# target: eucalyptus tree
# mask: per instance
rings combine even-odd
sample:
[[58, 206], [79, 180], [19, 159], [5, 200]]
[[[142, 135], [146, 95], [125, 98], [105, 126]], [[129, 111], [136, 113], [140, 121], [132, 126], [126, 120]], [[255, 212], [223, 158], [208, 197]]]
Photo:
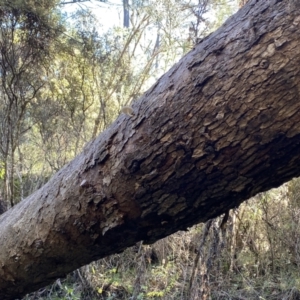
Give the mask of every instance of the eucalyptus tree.
[[[81, 91], [77, 90], [77, 95], [70, 100], [77, 108], [76, 113], [83, 113], [77, 100], [84, 94], [90, 105], [85, 113], [87, 122], [85, 124], [90, 128], [92, 120], [93, 126], [91, 130], [93, 138], [109, 124], [119, 112], [122, 106], [128, 104], [135, 99], [157, 78], [180, 56], [190, 48], [182, 45], [188, 45], [188, 29], [182, 25], [181, 21], [185, 19], [188, 13], [176, 5], [176, 1], [163, 1], [159, 3], [146, 1], [135, 1], [129, 6], [130, 12], [130, 27], [113, 27], [107, 32], [99, 31], [100, 25], [90, 11], [86, 9], [78, 11], [73, 17], [73, 25], [75, 29], [72, 34], [73, 38], [81, 43], [73, 43], [77, 62], [71, 57], [73, 73], [79, 72], [81, 74], [78, 78], [82, 80]], [[176, 39], [171, 39], [172, 32], [176, 32]], [[153, 40], [153, 33], [157, 36]], [[65, 61], [64, 66], [69, 65]]]
[[[103, 29], [100, 22], [94, 14], [86, 8], [77, 10], [71, 17], [71, 21], [65, 26], [69, 28], [59, 37], [59, 45], [52, 54], [51, 62], [47, 66], [42, 87], [30, 106], [30, 120], [35, 124], [27, 134], [28, 143], [20, 148], [27, 155], [23, 155], [22, 167], [33, 168], [35, 177], [42, 182], [52, 173], [58, 170], [81, 150], [84, 144], [106, 128], [119, 113], [122, 106], [130, 104], [132, 100], [137, 99], [142, 92], [172, 64], [174, 60], [193, 46], [189, 39], [190, 34], [185, 19], [192, 16], [191, 6], [187, 6], [182, 3], [180, 7], [176, 6], [176, 1], [161, 1], [158, 11], [156, 2], [142, 1], [136, 1], [130, 4], [130, 28], [114, 26], [107, 31]], [[176, 32], [176, 38], [172, 39], [172, 32]], [[39, 184], [34, 183], [30, 190]], [[34, 143], [35, 151], [31, 150]], [[157, 31], [159, 25], [161, 33]]]
[[1, 138], [0, 151], [0, 158], [2, 173], [2, 179], [3, 183], [2, 188], [3, 198], [13, 206], [14, 204], [14, 179], [16, 164], [16, 151], [21, 143], [26, 143], [26, 134], [32, 126], [30, 118], [29, 108], [44, 85], [45, 81], [45, 67], [48, 62], [53, 46], [53, 42], [60, 33], [61, 29], [58, 16], [55, 12], [56, 1], [33, 1], [29, 2], [25, 1], [7, 1], [0, 3], [0, 77], [1, 81], [0, 92], [0, 134]]

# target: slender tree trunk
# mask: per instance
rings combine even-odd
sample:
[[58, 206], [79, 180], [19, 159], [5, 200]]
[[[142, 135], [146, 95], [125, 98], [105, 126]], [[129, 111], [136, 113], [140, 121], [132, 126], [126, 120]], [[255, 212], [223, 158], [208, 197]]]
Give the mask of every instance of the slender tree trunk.
[[230, 234], [231, 235], [230, 248], [230, 262], [229, 271], [232, 272], [235, 270], [235, 266], [237, 249], [236, 241], [237, 235], [237, 218], [236, 216], [237, 212], [235, 211], [234, 210], [232, 214], [232, 218], [231, 222], [232, 222]]
[[259, 192], [275, 187], [300, 174], [300, 46], [300, 15], [293, 1], [284, 0], [280, 1], [250, 0], [240, 11], [226, 22], [221, 28], [198, 44], [133, 105], [134, 116], [121, 115], [108, 129], [86, 147], [83, 152], [61, 170], [43, 187], [0, 217], [1, 234], [0, 239], [0, 299], [14, 299], [48, 284], [77, 268], [92, 261], [123, 250], [139, 241], [150, 243], [175, 232], [217, 216]]
[[14, 178], [15, 160], [15, 155], [13, 147], [14, 140], [12, 136], [11, 141], [12, 141], [11, 146], [10, 162], [9, 183], [10, 189], [9, 187], [10, 192], [9, 199], [10, 206], [13, 207], [15, 203], [14, 202], [14, 195], [15, 197], [14, 188]]
[[3, 198], [6, 203], [9, 203], [10, 195], [10, 191], [9, 172], [8, 167], [9, 163], [8, 162], [8, 156], [6, 156], [4, 160], [4, 167], [3, 165], [4, 171], [4, 176], [3, 180], [4, 184], [3, 194]]
[[124, 16], [123, 21], [123, 27], [128, 28], [129, 28], [129, 0], [123, 0], [123, 12]]

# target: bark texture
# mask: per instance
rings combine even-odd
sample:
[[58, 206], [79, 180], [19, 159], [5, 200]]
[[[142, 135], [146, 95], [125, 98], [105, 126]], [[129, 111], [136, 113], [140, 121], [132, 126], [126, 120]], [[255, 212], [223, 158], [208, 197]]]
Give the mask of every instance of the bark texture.
[[123, 250], [141, 240], [149, 243], [195, 224], [217, 216], [259, 192], [275, 187], [300, 174], [300, 12], [296, 1], [282, 0], [250, 0], [243, 8], [214, 33], [200, 42], [133, 105], [134, 117], [120, 115], [111, 127], [88, 145], [83, 152], [54, 176], [45, 186], [0, 217], [1, 234], [0, 239], [0, 299], [14, 299], [48, 284], [75, 269], [92, 261]]

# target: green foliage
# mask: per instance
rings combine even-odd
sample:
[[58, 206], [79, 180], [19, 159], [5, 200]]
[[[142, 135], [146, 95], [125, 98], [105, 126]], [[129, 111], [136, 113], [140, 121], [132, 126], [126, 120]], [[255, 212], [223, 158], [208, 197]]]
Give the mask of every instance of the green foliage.
[[[0, 146], [0, 161], [4, 169], [0, 184], [3, 189], [2, 193], [6, 201], [13, 205], [40, 186], [43, 182], [80, 152], [85, 144], [105, 129], [118, 115], [122, 107], [135, 100], [180, 57], [192, 47], [189, 37], [187, 20], [190, 16], [191, 7], [184, 1], [167, 0], [158, 2], [162, 11], [157, 11], [157, 3], [153, 1], [135, 1], [131, 6], [131, 24], [129, 28], [112, 27], [107, 32], [98, 29], [101, 25], [94, 14], [87, 9], [80, 9], [67, 17], [58, 10], [57, 1], [36, 1], [17, 0], [0, 3], [0, 17], [1, 29], [0, 50], [2, 57], [0, 68], [3, 96], [0, 100], [0, 135], [8, 138]], [[32, 185], [27, 182], [31, 177]]]
[[66, 290], [66, 294], [63, 299], [64, 300], [78, 300], [80, 299], [80, 295], [79, 294], [78, 296], [72, 287], [64, 286], [65, 290]]
[[4, 167], [2, 166], [0, 169], [0, 180], [3, 180], [4, 179], [5, 171]]

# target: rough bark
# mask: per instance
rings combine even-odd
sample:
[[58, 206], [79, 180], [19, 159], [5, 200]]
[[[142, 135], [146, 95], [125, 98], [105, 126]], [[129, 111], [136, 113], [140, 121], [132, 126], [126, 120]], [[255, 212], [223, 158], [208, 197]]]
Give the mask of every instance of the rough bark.
[[135, 116], [120, 115], [110, 128], [89, 144], [82, 153], [62, 169], [42, 188], [0, 217], [1, 232], [0, 241], [0, 299], [14, 299], [50, 283], [56, 279], [85, 264], [113, 253], [119, 252], [141, 240], [150, 243], [175, 232], [217, 216], [259, 192], [275, 187], [300, 174], [300, 96], [300, 14], [295, 1], [279, 1], [251, 0], [218, 30], [198, 44], [133, 105]]

